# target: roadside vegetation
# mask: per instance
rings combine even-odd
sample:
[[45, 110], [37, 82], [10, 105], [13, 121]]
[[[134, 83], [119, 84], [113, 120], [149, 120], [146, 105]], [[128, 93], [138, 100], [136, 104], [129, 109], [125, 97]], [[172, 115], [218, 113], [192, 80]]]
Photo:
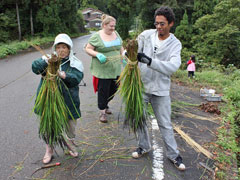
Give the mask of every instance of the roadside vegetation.
[[215, 89], [217, 93], [222, 95], [222, 101], [219, 106], [221, 113], [221, 122], [220, 126], [217, 131], [217, 141], [212, 144], [211, 151], [214, 155], [214, 159], [216, 162], [217, 169], [215, 169], [217, 179], [226, 180], [233, 179], [237, 179], [240, 174], [239, 164], [240, 160], [240, 127], [240, 90], [239, 92], [240, 84], [240, 70], [235, 67], [231, 65], [226, 68], [220, 65], [206, 64], [199, 64], [198, 68], [196, 72], [196, 77], [193, 79], [189, 79], [187, 75], [186, 62], [173, 76], [173, 80], [181, 83], [185, 85], [190, 87], [199, 89], [203, 87]]
[[[0, 58], [4, 58], [8, 56], [9, 55], [14, 55], [22, 51], [27, 49], [32, 48], [32, 45], [42, 46], [46, 47], [47, 46], [51, 46], [53, 43], [55, 37], [53, 36], [48, 36], [44, 37], [35, 37], [28, 39], [27, 39], [20, 41], [15, 40], [8, 43], [0, 43]], [[83, 33], [79, 33], [71, 34], [70, 35], [72, 38], [82, 36], [88, 34], [87, 32]]]

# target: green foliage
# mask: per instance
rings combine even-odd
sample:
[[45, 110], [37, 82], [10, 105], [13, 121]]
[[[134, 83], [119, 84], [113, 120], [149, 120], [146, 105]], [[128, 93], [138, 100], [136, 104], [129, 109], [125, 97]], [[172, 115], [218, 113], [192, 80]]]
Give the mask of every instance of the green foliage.
[[110, 15], [114, 16], [117, 20], [117, 23], [116, 28], [122, 38], [125, 39], [129, 37], [129, 31], [131, 27], [132, 21], [133, 23], [133, 18], [135, 14], [133, 13], [135, 10], [135, 6], [136, 0], [127, 0], [123, 1], [115, 0], [109, 0], [108, 3], [108, 8], [110, 12]]
[[240, 18], [236, 15], [240, 13], [240, 8], [239, 6], [240, 0], [223, 0], [215, 7], [212, 15], [206, 15], [197, 20], [194, 26], [195, 29], [198, 29], [198, 33], [193, 39], [193, 44], [195, 44], [194, 49], [202, 56], [208, 61], [224, 64], [226, 67], [229, 63], [239, 67], [240, 65], [239, 58], [240, 60], [240, 49], [238, 48], [240, 44]]
[[86, 8], [91, 8], [98, 9], [106, 13], [108, 13], [107, 4], [108, 4], [108, 0], [80, 0], [80, 9], [82, 10]]
[[3, 58], [7, 56], [8, 55], [13, 55], [20, 51], [28, 48], [31, 47], [31, 44], [36, 45], [46, 44], [46, 43], [54, 41], [54, 37], [48, 37], [42, 38], [36, 37], [38, 38], [34, 38], [30, 41], [24, 41], [18, 42], [20, 41], [14, 41], [8, 44], [0, 44], [0, 58]]
[[232, 85], [228, 87], [226, 87], [225, 91], [224, 91], [226, 95], [225, 96], [226, 99], [230, 101], [231, 101], [231, 103], [235, 106], [237, 107], [235, 108], [240, 108], [240, 90], [239, 92], [240, 84], [240, 80], [236, 80], [238, 81], [233, 81]]
[[13, 14], [13, 11], [8, 10], [7, 9], [5, 13], [0, 13], [0, 34], [1, 34], [0, 38], [0, 42], [6, 42], [12, 39], [13, 38], [12, 36], [16, 35], [17, 31], [17, 24], [15, 14]]
[[[91, 0], [79, 0], [79, 6], [80, 4], [79, 10], [82, 10], [88, 8], [98, 9], [98, 7], [94, 5], [95, 1]], [[99, 0], [95, 0], [97, 1]]]
[[155, 28], [154, 24], [153, 26], [154, 20], [154, 14], [155, 10], [159, 7], [158, 2], [161, 3], [161, 2], [154, 0], [142, 0], [142, 9], [140, 15], [140, 16], [142, 23], [143, 28], [146, 29]]
[[193, 18], [193, 22], [194, 22], [199, 18], [203, 16], [208, 14], [212, 14], [213, 12], [213, 10], [215, 6], [218, 2], [218, 0], [194, 0], [194, 7]]
[[85, 24], [85, 22], [83, 18], [83, 15], [80, 9], [79, 11], [78, 9], [77, 14], [77, 20], [76, 18], [78, 28], [80, 31], [81, 32], [86, 32], [87, 31], [84, 26]]
[[48, 2], [50, 3], [43, 3], [37, 14], [36, 18], [37, 22], [41, 24], [43, 32], [42, 31], [43, 35], [49, 35], [47, 34], [55, 35], [66, 30], [66, 28], [65, 24], [62, 23], [65, 21], [61, 21], [60, 17], [59, 16], [58, 4], [53, 2], [53, 1]]
[[176, 37], [182, 42], [182, 46], [185, 48], [190, 48], [192, 47], [191, 42], [192, 32], [192, 28], [188, 21], [188, 17], [186, 9], [182, 20], [183, 21], [181, 21], [179, 26], [176, 28], [175, 33]]
[[[78, 0], [54, 0], [44, 1], [32, 0], [34, 1], [26, 0], [18, 1], [18, 4], [20, 21], [22, 37], [26, 38], [33, 32], [38, 35], [40, 34], [44, 36], [53, 35], [64, 32], [69, 34], [72, 33], [84, 32], [85, 31], [83, 19], [81, 13], [78, 13]], [[5, 1], [0, 3], [0, 34], [1, 32], [0, 42], [7, 42], [10, 40], [14, 40], [18, 39], [18, 28], [17, 21], [16, 8], [15, 1], [11, 0], [12, 1]], [[31, 29], [31, 22], [33, 26], [33, 29]], [[29, 20], [32, 19], [32, 21]]]
[[132, 39], [137, 37], [138, 36], [133, 36], [133, 33], [137, 35], [141, 33], [144, 29], [142, 25], [142, 19], [141, 21], [140, 16], [138, 16], [134, 18], [134, 22], [131, 27], [131, 32], [129, 32], [129, 34], [131, 38]]

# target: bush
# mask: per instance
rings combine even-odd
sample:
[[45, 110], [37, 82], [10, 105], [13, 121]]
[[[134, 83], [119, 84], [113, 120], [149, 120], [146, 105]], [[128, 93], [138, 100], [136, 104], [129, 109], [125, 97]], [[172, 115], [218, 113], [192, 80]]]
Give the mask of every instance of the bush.
[[31, 47], [31, 44], [36, 45], [40, 45], [55, 41], [54, 40], [54, 37], [48, 37], [42, 38], [36, 37], [38, 38], [33, 38], [32, 40], [28, 41], [24, 41], [18, 42], [20, 41], [14, 41], [8, 44], [0, 44], [0, 58], [3, 58], [7, 56], [8, 55], [13, 55], [20, 51], [28, 48]]

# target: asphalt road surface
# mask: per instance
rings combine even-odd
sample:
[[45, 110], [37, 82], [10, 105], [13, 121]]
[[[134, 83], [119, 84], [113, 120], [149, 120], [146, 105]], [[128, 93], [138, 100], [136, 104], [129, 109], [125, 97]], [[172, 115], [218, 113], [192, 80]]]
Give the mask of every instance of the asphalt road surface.
[[[153, 149], [149, 154], [137, 160], [131, 158], [131, 152], [136, 148], [137, 142], [134, 134], [123, 128], [120, 110], [123, 106], [120, 97], [116, 96], [109, 105], [114, 115], [108, 115], [109, 123], [105, 124], [100, 123], [98, 119], [99, 113], [97, 107], [97, 95], [93, 93], [92, 78], [89, 69], [91, 58], [82, 50], [90, 35], [85, 36], [73, 39], [74, 49], [78, 58], [82, 60], [85, 68], [84, 75], [84, 79], [80, 85], [80, 96], [82, 117], [77, 126], [77, 134], [76, 141], [80, 156], [77, 158], [72, 158], [64, 153], [61, 148], [57, 148], [52, 163], [61, 162], [60, 166], [41, 170], [37, 172], [31, 178], [31, 174], [38, 168], [42, 166], [42, 158], [45, 152], [45, 144], [38, 136], [38, 127], [39, 121], [32, 110], [40, 77], [31, 72], [31, 65], [32, 61], [42, 56], [38, 51], [31, 51], [23, 53], [0, 60], [0, 140], [1, 144], [0, 149], [0, 180], [13, 179], [21, 180], [28, 179], [44, 179], [69, 180], [73, 179], [88, 180], [149, 180], [153, 179], [158, 180], [192, 180], [203, 179], [207, 176], [203, 169], [198, 166], [199, 161], [206, 163], [206, 157], [194, 150], [176, 133], [176, 138], [179, 145], [179, 149], [184, 159], [187, 169], [185, 172], [179, 172], [165, 156], [165, 149], [161, 137], [154, 120], [149, 125], [152, 139]], [[182, 96], [186, 90], [175, 85], [173, 89], [174, 99], [178, 97], [183, 101], [187, 99]], [[178, 115], [172, 118], [174, 122], [183, 124], [187, 127], [191, 119], [187, 119], [182, 115]], [[188, 90], [192, 100], [195, 98], [194, 104], [202, 102], [196, 93]], [[203, 144], [209, 142], [213, 137], [209, 136], [199, 142]], [[215, 123], [209, 125], [210, 122], [205, 126], [215, 128]], [[51, 53], [51, 48], [43, 50], [47, 53]], [[194, 133], [196, 128], [192, 127]], [[209, 116], [208, 114], [200, 114], [202, 115]]]

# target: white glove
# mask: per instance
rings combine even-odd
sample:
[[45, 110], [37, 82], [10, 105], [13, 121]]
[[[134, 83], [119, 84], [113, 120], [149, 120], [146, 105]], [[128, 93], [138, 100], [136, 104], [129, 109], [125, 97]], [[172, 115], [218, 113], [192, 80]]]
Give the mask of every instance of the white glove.
[[45, 61], [48, 65], [48, 61], [51, 57], [52, 56], [47, 54], [47, 56], [45, 55], [42, 56], [42, 59], [45, 60]]

